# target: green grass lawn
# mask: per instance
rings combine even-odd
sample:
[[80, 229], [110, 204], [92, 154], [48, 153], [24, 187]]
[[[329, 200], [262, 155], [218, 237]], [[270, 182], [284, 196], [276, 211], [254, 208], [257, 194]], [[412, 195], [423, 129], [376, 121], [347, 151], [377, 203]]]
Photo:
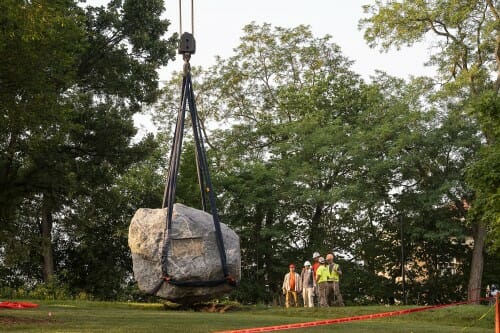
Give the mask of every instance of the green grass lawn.
[[[74, 301], [31, 301], [40, 304], [39, 308], [32, 309], [14, 310], [0, 309], [0, 332], [139, 332], [202, 333], [242, 328], [248, 328], [337, 318], [400, 310], [411, 307], [358, 306], [322, 309], [315, 308], [311, 309], [286, 309], [274, 307], [254, 306], [247, 306], [237, 311], [217, 313], [187, 311], [165, 310], [162, 304]], [[383, 333], [400, 332], [434, 332], [438, 333], [457, 332], [494, 332], [494, 307], [483, 305], [466, 305], [432, 310], [385, 318], [284, 331], [282, 332], [379, 332]]]

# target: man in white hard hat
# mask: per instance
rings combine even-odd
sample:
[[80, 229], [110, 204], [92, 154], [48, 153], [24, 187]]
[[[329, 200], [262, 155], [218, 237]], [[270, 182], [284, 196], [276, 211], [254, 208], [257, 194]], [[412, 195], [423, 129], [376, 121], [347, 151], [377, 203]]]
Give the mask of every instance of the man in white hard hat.
[[311, 263], [309, 261], [305, 261], [304, 268], [301, 273], [302, 287], [302, 294], [304, 303], [304, 307], [314, 307], [313, 294], [314, 296], [314, 288], [316, 284], [314, 277], [314, 273], [311, 267]]
[[[319, 261], [320, 255], [318, 251], [314, 252], [312, 256], [313, 260], [312, 268], [313, 272], [314, 281], [316, 282], [316, 273], [317, 270], [320, 265]], [[316, 301], [317, 304], [319, 304], [319, 292], [317, 283], [316, 283], [314, 289], [314, 294]]]
[[320, 257], [318, 260], [321, 266], [317, 269], [316, 274], [316, 282], [318, 286], [319, 298], [319, 306], [322, 307], [328, 307], [327, 294], [327, 289], [329, 273], [328, 269], [326, 266], [326, 262], [324, 258]]
[[313, 259], [312, 269], [314, 274], [314, 279], [315, 277], [316, 271], [320, 265], [319, 260], [320, 256], [319, 252], [314, 252], [312, 257]]

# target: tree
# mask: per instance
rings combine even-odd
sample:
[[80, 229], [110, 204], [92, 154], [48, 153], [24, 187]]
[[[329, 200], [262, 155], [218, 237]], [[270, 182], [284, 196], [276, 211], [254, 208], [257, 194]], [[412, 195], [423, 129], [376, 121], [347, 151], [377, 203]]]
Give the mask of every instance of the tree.
[[[337, 150], [329, 151], [323, 144], [327, 141], [329, 146], [342, 135], [342, 121], [332, 122], [335, 117], [348, 116], [347, 108], [361, 106], [356, 93], [360, 79], [349, 69], [350, 63], [341, 53], [337, 46], [329, 42], [329, 37], [314, 38], [308, 27], [302, 26], [293, 29], [273, 28], [267, 24], [260, 26], [250, 24], [244, 28], [245, 34], [235, 56], [225, 60], [221, 59], [195, 85], [198, 109], [205, 119], [213, 118], [232, 124], [229, 129], [213, 130], [209, 137], [211, 148], [208, 153], [212, 160], [215, 187], [221, 201], [222, 219], [234, 227], [241, 236], [244, 280], [252, 283], [252, 290], [264, 297], [266, 283], [274, 291], [279, 290], [278, 281], [282, 279], [282, 267], [298, 257], [303, 257], [304, 245], [308, 251], [317, 246], [330, 247], [320, 239], [314, 239], [317, 233], [310, 233], [307, 224], [316, 211], [315, 223], [321, 228], [323, 217], [332, 205], [326, 193], [339, 179], [331, 175], [332, 162], [323, 164], [322, 159], [328, 162], [334, 154], [342, 154]], [[334, 99], [344, 103], [335, 110], [330, 109]], [[223, 188], [219, 193], [218, 183]], [[165, 96], [169, 101], [173, 96]]]
[[[234, 56], [221, 60], [207, 71], [199, 71], [195, 85], [198, 109], [207, 120], [227, 121], [227, 127], [213, 129], [210, 134], [211, 148], [209, 154], [223, 222], [230, 224], [241, 237], [243, 280], [244, 287], [238, 293], [239, 298], [249, 301], [269, 299], [265, 286], [275, 293], [279, 292], [283, 269], [292, 261], [309, 259], [313, 251], [348, 253], [352, 262], [345, 262], [353, 270], [352, 299], [357, 298], [358, 288], [368, 291], [378, 300], [392, 298], [401, 263], [399, 252], [394, 250], [394, 244], [399, 242], [399, 224], [394, 224], [394, 217], [403, 212], [413, 216], [407, 229], [417, 229], [420, 219], [425, 218], [433, 238], [433, 248], [410, 248], [409, 261], [433, 257], [451, 243], [450, 237], [461, 238], [464, 229], [454, 228], [443, 231], [444, 221], [452, 221], [460, 215], [443, 203], [443, 196], [458, 203], [456, 196], [462, 194], [459, 153], [456, 160], [450, 157], [450, 151], [457, 151], [472, 143], [450, 132], [469, 134], [470, 129], [461, 122], [456, 124], [456, 129], [442, 126], [447, 121], [437, 117], [435, 110], [424, 103], [432, 103], [433, 81], [418, 78], [409, 83], [380, 74], [368, 85], [350, 70], [350, 62], [328, 38], [314, 38], [307, 27], [301, 26], [291, 29], [252, 24], [245, 27], [243, 36]], [[457, 244], [446, 256], [466, 256], [463, 244]], [[370, 288], [367, 282], [380, 279], [386, 288]], [[167, 94], [164, 105], [177, 107], [172, 94]], [[395, 196], [394, 190], [409, 187], [405, 195]], [[390, 279], [377, 276], [381, 272], [389, 272]], [[357, 267], [359, 261], [364, 261], [364, 268]], [[426, 215], [419, 214], [421, 209], [426, 209]]]
[[[377, 0], [376, 5], [366, 6], [365, 10], [370, 16], [359, 23], [365, 30], [365, 38], [372, 47], [380, 44], [383, 49], [405, 45], [411, 45], [429, 35], [434, 36], [436, 53], [429, 58], [429, 64], [436, 65], [441, 76], [447, 83], [445, 93], [460, 98], [474, 98], [490, 90], [496, 97], [500, 88], [500, 18], [496, 0], [478, 1], [460, 1], [452, 0], [414, 1], [405, 0], [386, 3]], [[468, 296], [470, 300], [476, 300], [480, 298], [481, 280], [483, 265], [483, 253], [487, 229], [487, 224], [493, 223], [483, 218], [475, 218], [471, 222], [473, 231], [474, 245]], [[471, 117], [479, 122], [488, 145], [494, 144], [497, 140], [494, 134], [481, 125], [480, 110], [472, 110]], [[490, 79], [492, 73], [496, 73], [496, 82]], [[472, 204], [473, 209], [480, 201]]]
[[[367, 302], [359, 294], [359, 288], [372, 300], [386, 302], [401, 295], [401, 265], [414, 266], [409, 274], [410, 299], [427, 302], [460, 298], [456, 291], [463, 286], [463, 273], [451, 277], [442, 275], [442, 264], [456, 259], [462, 261], [469, 255], [468, 247], [462, 243], [466, 229], [462, 221], [465, 215], [461, 198], [469, 192], [464, 183], [463, 167], [478, 146], [477, 128], [464, 117], [461, 102], [435, 94], [434, 81], [427, 78], [414, 78], [409, 82], [379, 72], [368, 85], [350, 70], [350, 63], [328, 37], [316, 38], [303, 26], [290, 29], [252, 24], [245, 27], [243, 36], [234, 56], [222, 60], [206, 71], [197, 69], [195, 87], [198, 109], [208, 125], [210, 144], [209, 157], [223, 222], [232, 226], [241, 235], [243, 288], [238, 289], [236, 297], [245, 301], [269, 300], [279, 292], [285, 267], [290, 263], [309, 259], [313, 251], [332, 251], [347, 255], [342, 264], [349, 268], [348, 301]], [[164, 95], [164, 105], [176, 110], [179, 98], [170, 92]], [[405, 243], [401, 245], [399, 216], [403, 216]], [[407, 255], [405, 262], [401, 262], [400, 249], [404, 245]], [[196, 180], [194, 171], [185, 170], [188, 178]], [[382, 288], [373, 288], [372, 281], [378, 281]]]
[[66, 285], [73, 295], [84, 293], [100, 299], [108, 299], [115, 300], [124, 297], [130, 298], [134, 295], [126, 294], [128, 288], [132, 283], [132, 263], [128, 246], [128, 229], [131, 217], [140, 207], [161, 207], [163, 176], [159, 171], [164, 165], [164, 149], [160, 149], [155, 142], [154, 147], [154, 153], [144, 159], [129, 166], [126, 172], [120, 174], [113, 182], [112, 186], [97, 186], [91, 196], [80, 196], [74, 200], [73, 210], [64, 217], [61, 233], [67, 241], [60, 244], [56, 255], [58, 256], [59, 280]]
[[[69, 105], [59, 97], [74, 85], [75, 68], [85, 46], [82, 12], [75, 4], [60, 2], [51, 7], [39, 2], [25, 4], [15, 1], [2, 2], [2, 17], [6, 23], [1, 35], [2, 41], [1, 84], [2, 116], [1, 135], [2, 157], [0, 162], [1, 172], [1, 188], [2, 222], [8, 226], [16, 216], [16, 208], [24, 202], [37, 201], [45, 203], [39, 205], [31, 202], [31, 206], [37, 206], [42, 239], [47, 239], [51, 233], [52, 217], [51, 197], [47, 188], [61, 186], [64, 180], [59, 177], [52, 177], [45, 171], [53, 171], [56, 176], [65, 165], [56, 163], [57, 159], [47, 153], [65, 139], [62, 133], [68, 130], [68, 124], [65, 120]], [[49, 243], [43, 241], [41, 245], [44, 261], [44, 278], [53, 274], [53, 262]]]
[[2, 58], [0, 73], [2, 116], [4, 120], [0, 132], [2, 152], [0, 163], [0, 201], [3, 223], [8, 226], [20, 220], [40, 225], [39, 244], [35, 249], [43, 258], [43, 279], [48, 282], [54, 276], [53, 235], [58, 233], [62, 225], [85, 228], [85, 220], [68, 220], [66, 216], [80, 200], [98, 200], [100, 191], [110, 190], [114, 181], [133, 163], [144, 158], [153, 148], [152, 138], [148, 137], [137, 143], [132, 142], [135, 132], [132, 116], [141, 110], [142, 105], [154, 102], [158, 93], [158, 68], [167, 64], [174, 56], [175, 36], [167, 40], [162, 38], [168, 27], [168, 21], [159, 18], [164, 9], [162, 1], [111, 1], [107, 8], [95, 7], [80, 8], [75, 1], [66, 0], [49, 3], [42, 1], [23, 2], [13, 1], [1, 2], [2, 23], [0, 50]]
[[[465, 215], [461, 198], [469, 193], [464, 181], [463, 167], [480, 143], [474, 135], [476, 127], [465, 120], [462, 113], [456, 111], [447, 113], [440, 110], [456, 108], [449, 100], [436, 99], [433, 80], [426, 78], [414, 78], [408, 82], [378, 72], [368, 90], [364, 109], [353, 128], [350, 138], [354, 144], [350, 151], [354, 161], [351, 165], [352, 179], [347, 183], [343, 193], [344, 202], [349, 204], [343, 219], [344, 229], [354, 230], [349, 251], [364, 262], [364, 268], [373, 272], [385, 272], [391, 280], [396, 293], [393, 297], [416, 302], [418, 293], [429, 302], [457, 297], [456, 290], [463, 285], [461, 272], [448, 279], [441, 277], [443, 263], [466, 260], [469, 248], [462, 243], [466, 228], [461, 221]], [[402, 295], [401, 266], [407, 266], [405, 295]], [[403, 246], [405, 257], [403, 263], [400, 252]], [[404, 242], [400, 243], [402, 231]]]

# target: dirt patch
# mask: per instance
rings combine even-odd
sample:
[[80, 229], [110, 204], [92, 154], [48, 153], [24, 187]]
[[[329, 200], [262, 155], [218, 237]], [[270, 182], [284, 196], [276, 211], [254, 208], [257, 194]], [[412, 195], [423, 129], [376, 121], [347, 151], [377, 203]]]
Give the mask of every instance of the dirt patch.
[[213, 303], [211, 304], [201, 304], [197, 306], [196, 307], [195, 305], [193, 310], [203, 312], [212, 312], [223, 313], [228, 311], [232, 311], [236, 310], [236, 307], [230, 304], [221, 304]]
[[56, 322], [54, 321], [56, 320], [50, 319], [46, 319], [28, 318], [24, 317], [8, 316], [0, 316], [0, 326], [3, 325], [25, 324], [48, 324]]
[[165, 310], [174, 310], [187, 311], [206, 312], [219, 313], [223, 313], [231, 311], [236, 311], [241, 309], [241, 305], [237, 302], [221, 303], [213, 302], [197, 303], [188, 305], [184, 305], [166, 302], [164, 305]]

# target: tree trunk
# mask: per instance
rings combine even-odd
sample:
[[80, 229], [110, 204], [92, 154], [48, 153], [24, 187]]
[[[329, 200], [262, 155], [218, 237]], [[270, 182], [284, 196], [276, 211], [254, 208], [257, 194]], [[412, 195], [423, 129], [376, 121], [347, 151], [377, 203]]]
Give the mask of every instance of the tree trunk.
[[483, 270], [484, 258], [483, 254], [487, 230], [485, 225], [481, 223], [478, 223], [473, 226], [473, 235], [474, 243], [470, 274], [469, 278], [468, 291], [468, 300], [472, 301], [476, 304], [479, 304], [479, 299], [481, 296], [481, 283]]
[[500, 89], [500, 33], [497, 33], [496, 40], [495, 53], [496, 57], [497, 69], [497, 77], [495, 85], [495, 90], [497, 94], [499, 93]]
[[41, 251], [43, 262], [43, 279], [45, 283], [51, 281], [54, 275], [54, 261], [52, 245], [52, 239], [51, 234], [53, 223], [52, 213], [46, 197], [44, 195], [42, 208], [41, 227]]
[[259, 282], [259, 272], [261, 269], [263, 264], [261, 259], [262, 255], [265, 251], [260, 249], [263, 247], [267, 247], [269, 245], [262, 241], [262, 230], [265, 226], [264, 227], [265, 221], [264, 222], [265, 216], [263, 208], [261, 205], [256, 205], [256, 213], [254, 217], [255, 225], [254, 225], [252, 237], [253, 237], [253, 244], [249, 244], [250, 248], [253, 246], [254, 251], [254, 256], [253, 260], [256, 268], [253, 273], [254, 273], [254, 279]]
[[309, 239], [309, 243], [310, 251], [319, 251], [320, 250], [323, 237], [320, 231], [320, 223], [322, 218], [323, 212], [323, 203], [318, 203], [315, 208], [311, 221]]
[[[270, 279], [268, 273], [273, 264], [272, 259], [275, 255], [274, 251], [272, 246], [267, 246], [266, 251], [263, 255], [262, 259], [263, 263], [262, 267], [264, 272], [263, 279], [263, 283], [265, 287], [266, 294], [269, 298], [265, 301], [271, 301], [270, 293]], [[271, 209], [269, 209], [266, 215], [265, 224], [266, 224], [266, 228], [271, 229], [273, 228], [274, 218], [274, 211]], [[265, 237], [264, 242], [267, 244], [272, 244], [272, 237], [270, 233]], [[277, 290], [273, 290], [276, 292]]]

